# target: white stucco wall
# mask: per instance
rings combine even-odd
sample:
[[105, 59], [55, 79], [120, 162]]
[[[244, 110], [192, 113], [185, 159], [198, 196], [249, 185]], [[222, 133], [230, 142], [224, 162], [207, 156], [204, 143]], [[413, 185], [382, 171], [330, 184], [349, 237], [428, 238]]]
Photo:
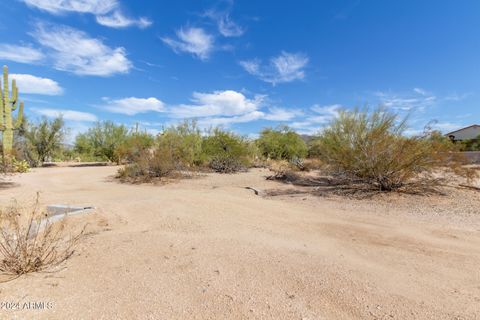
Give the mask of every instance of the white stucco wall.
[[480, 134], [480, 127], [476, 126], [478, 127], [471, 127], [460, 130], [451, 134], [452, 135], [455, 137], [455, 140], [460, 140], [473, 139], [477, 138]]

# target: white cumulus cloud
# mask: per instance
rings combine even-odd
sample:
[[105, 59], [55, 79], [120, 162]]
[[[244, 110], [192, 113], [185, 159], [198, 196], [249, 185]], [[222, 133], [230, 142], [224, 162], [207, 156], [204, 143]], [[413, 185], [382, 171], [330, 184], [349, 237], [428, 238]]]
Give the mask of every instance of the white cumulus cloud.
[[126, 98], [111, 100], [107, 98], [103, 99], [108, 103], [103, 107], [107, 110], [111, 112], [129, 115], [135, 115], [140, 113], [153, 112], [164, 112], [165, 106], [163, 102], [154, 97], [146, 98], [128, 97], [130, 98]]
[[192, 28], [182, 28], [176, 31], [177, 39], [173, 39], [169, 37], [163, 37], [162, 41], [170, 47], [176, 52], [186, 52], [192, 54], [198, 58], [202, 60], [208, 59], [214, 47], [214, 37], [206, 32], [201, 28], [190, 27]]
[[275, 107], [270, 107], [268, 111], [263, 117], [265, 120], [274, 121], [288, 121], [293, 119], [297, 117], [304, 114], [301, 110], [283, 108]]
[[116, 48], [112, 48], [106, 45], [99, 39], [89, 37], [87, 34], [79, 30], [64, 26], [52, 25], [38, 24], [32, 35], [41, 45], [50, 50], [49, 54], [53, 58], [55, 68], [59, 70], [71, 72], [80, 75], [108, 76], [119, 73], [127, 73], [132, 66], [126, 55], [125, 49], [121, 47]]
[[235, 116], [242, 115], [256, 111], [260, 106], [262, 102], [262, 96], [258, 96], [250, 100], [241, 93], [231, 90], [226, 90], [224, 91], [215, 91], [211, 93], [203, 93], [195, 92], [193, 93], [192, 104], [184, 104], [172, 107], [170, 112], [177, 117], [195, 117], [226, 116]]
[[191, 103], [187, 104], [173, 105], [168, 108], [168, 115], [174, 118], [196, 118], [199, 124], [204, 127], [220, 125], [227, 125], [237, 123], [243, 123], [260, 120], [275, 121], [288, 121], [304, 114], [301, 110], [268, 106], [267, 97], [264, 95], [259, 95], [249, 98], [242, 93], [232, 90], [220, 90], [207, 93], [193, 92]]
[[23, 63], [34, 63], [39, 61], [44, 58], [44, 54], [39, 50], [33, 48], [29, 46], [25, 46], [6, 44], [0, 44], [0, 59], [8, 60]]
[[66, 120], [74, 121], [87, 122], [94, 122], [99, 119], [94, 114], [72, 110], [60, 109], [53, 109], [45, 108], [43, 109], [33, 108], [32, 111], [37, 114], [51, 118], [55, 118], [61, 116]]
[[263, 81], [270, 83], [274, 85], [281, 83], [291, 82], [297, 80], [305, 79], [305, 69], [310, 59], [305, 55], [301, 53], [290, 53], [283, 51], [277, 57], [272, 57], [267, 65], [263, 65], [259, 59], [240, 61], [240, 65], [249, 73], [257, 77]]
[[199, 125], [203, 127], [220, 126], [227, 126], [231, 124], [238, 123], [244, 123], [258, 120], [262, 119], [265, 115], [262, 111], [254, 111], [243, 115], [230, 117], [213, 117], [203, 118], [198, 121]]
[[54, 95], [61, 95], [63, 92], [63, 88], [55, 81], [51, 79], [39, 77], [28, 74], [10, 74], [9, 77], [16, 80], [17, 86], [19, 89], [20, 94], [31, 94]]

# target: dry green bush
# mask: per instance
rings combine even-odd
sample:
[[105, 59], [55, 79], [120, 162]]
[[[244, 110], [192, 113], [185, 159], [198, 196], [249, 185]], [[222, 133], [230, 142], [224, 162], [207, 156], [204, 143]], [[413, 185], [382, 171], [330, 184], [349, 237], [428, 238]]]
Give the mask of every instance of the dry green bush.
[[177, 178], [185, 175], [185, 172], [195, 170], [202, 162], [202, 135], [195, 122], [196, 121], [185, 121], [181, 124], [164, 129], [154, 142], [154, 146], [148, 148], [144, 148], [137, 153], [124, 168], [120, 169], [117, 176], [122, 182], [141, 183], [145, 183], [164, 178]]
[[0, 210], [0, 272], [6, 274], [19, 276], [26, 273], [46, 271], [59, 265], [72, 256], [75, 248], [85, 230], [74, 236], [67, 237], [65, 230], [65, 226], [62, 222], [52, 223], [45, 219], [47, 214], [39, 209], [38, 200], [38, 195], [34, 206], [29, 210], [22, 210], [16, 202], [8, 207]]
[[56, 154], [61, 153], [66, 135], [65, 122], [61, 116], [49, 121], [45, 116], [37, 123], [27, 123], [24, 135], [25, 148], [24, 149], [25, 153], [24, 155], [31, 165], [35, 167], [40, 166], [48, 160], [52, 160]]
[[459, 142], [460, 143], [460, 147], [462, 151], [480, 151], [480, 135], [473, 139], [469, 139]]
[[123, 125], [118, 125], [111, 121], [106, 121], [102, 122], [98, 122], [84, 133], [78, 134], [75, 139], [74, 151], [78, 154], [83, 161], [109, 161], [119, 163], [121, 160], [117, 151], [119, 147], [125, 144], [129, 136], [129, 131], [127, 127]]
[[402, 189], [434, 188], [444, 181], [446, 171], [466, 176], [470, 173], [462, 167], [463, 163], [456, 152], [457, 147], [437, 132], [426, 132], [421, 136], [407, 137], [403, 135], [406, 128], [406, 120], [400, 120], [398, 116], [383, 109], [378, 109], [372, 112], [355, 110], [351, 111], [342, 111], [323, 132], [316, 140], [320, 158], [328, 167], [332, 173], [346, 180], [365, 183], [383, 191]]
[[287, 126], [279, 126], [277, 129], [267, 128], [262, 131], [256, 142], [261, 153], [266, 159], [281, 160], [301, 159], [306, 157], [308, 153], [307, 145], [299, 135]]
[[245, 170], [250, 165], [252, 154], [251, 144], [244, 138], [231, 132], [225, 131], [219, 128], [215, 128], [209, 135], [204, 138], [202, 145], [202, 153], [208, 164], [211, 169], [217, 172], [224, 173], [232, 173]]
[[155, 150], [144, 150], [132, 163], [128, 164], [123, 168], [119, 169], [117, 177], [123, 182], [140, 183], [145, 183], [164, 178], [173, 177], [177, 177], [182, 169], [182, 164], [180, 163], [175, 155], [175, 151], [167, 145], [163, 144], [157, 146]]
[[205, 161], [205, 157], [202, 151], [202, 143], [203, 139], [201, 130], [199, 129], [195, 120], [189, 121], [185, 120], [180, 124], [166, 128], [158, 137], [157, 142], [160, 147], [169, 149], [173, 157], [184, 167], [190, 169], [203, 165]]
[[116, 158], [119, 163], [130, 163], [134, 161], [139, 157], [146, 151], [150, 150], [154, 146], [155, 139], [152, 135], [146, 132], [138, 131], [138, 126], [136, 129], [129, 133], [122, 143], [115, 148], [115, 152]]
[[138, 183], [147, 182], [161, 178], [175, 178], [188, 176], [193, 172], [204, 170], [213, 171], [221, 173], [232, 173], [245, 170], [255, 161], [259, 158], [256, 144], [241, 136], [217, 127], [202, 133], [194, 121], [186, 121], [181, 124], [164, 129], [158, 136], [155, 142], [155, 147], [146, 150], [118, 172], [118, 177], [121, 181]]

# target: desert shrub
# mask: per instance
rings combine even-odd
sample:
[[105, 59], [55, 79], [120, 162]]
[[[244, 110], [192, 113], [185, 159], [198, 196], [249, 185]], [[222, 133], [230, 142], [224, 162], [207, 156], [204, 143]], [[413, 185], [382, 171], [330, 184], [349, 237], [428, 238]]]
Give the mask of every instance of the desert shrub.
[[314, 157], [310, 158], [305, 159], [303, 164], [306, 171], [315, 170], [319, 170], [325, 167], [324, 163], [319, 159]]
[[178, 172], [182, 170], [182, 165], [178, 162], [173, 150], [166, 145], [160, 145], [153, 150], [144, 150], [135, 160], [128, 164], [123, 168], [119, 169], [117, 177], [124, 182], [131, 182], [135, 183], [150, 182], [157, 179], [172, 177], [178, 175]]
[[293, 167], [292, 166], [288, 161], [284, 160], [269, 160], [268, 163], [268, 167], [271, 172], [273, 172], [273, 175], [268, 179], [276, 179], [283, 176], [288, 172], [291, 172], [295, 170], [291, 168]]
[[116, 157], [119, 162], [125, 162], [129, 163], [132, 162], [154, 146], [155, 139], [150, 133], [144, 132], [133, 131], [126, 137], [122, 144], [118, 145], [115, 150]]
[[480, 151], [480, 136], [479, 136], [474, 139], [469, 139], [462, 141], [459, 143], [461, 151]]
[[28, 273], [44, 271], [59, 265], [70, 257], [74, 253], [74, 249], [80, 238], [83, 234], [83, 230], [75, 236], [67, 238], [63, 223], [51, 223], [46, 219], [44, 223], [40, 223], [46, 214], [38, 209], [38, 196], [34, 206], [29, 212], [20, 208], [18, 204], [14, 203], [9, 207], [0, 210], [0, 272], [13, 275], [20, 275]]
[[206, 136], [202, 135], [195, 122], [185, 122], [180, 125], [168, 128], [158, 135], [155, 147], [145, 150], [129, 164], [119, 170], [118, 177], [121, 181], [134, 182], [149, 182], [158, 178], [180, 177], [197, 170], [207, 167], [217, 172], [226, 173], [236, 172], [244, 169], [249, 165], [252, 154], [251, 143], [242, 137], [218, 128], [211, 130]]
[[128, 137], [129, 131], [125, 125], [118, 125], [110, 121], [106, 121], [104, 122], [98, 122], [91, 128], [87, 132], [77, 135], [75, 142], [75, 151], [81, 156], [82, 160], [87, 159], [92, 159], [104, 161], [119, 162], [120, 160], [117, 151], [118, 147], [124, 144]]
[[203, 138], [200, 130], [195, 121], [186, 121], [176, 126], [172, 126], [163, 130], [163, 132], [158, 136], [157, 141], [159, 147], [165, 150], [168, 149], [171, 154], [180, 164], [186, 168], [193, 168], [202, 165], [205, 160], [204, 154], [202, 152], [202, 144]]
[[263, 156], [259, 147], [256, 141], [257, 140], [250, 139], [248, 141], [247, 139], [248, 156], [249, 162], [251, 167], [259, 168], [263, 168], [267, 167], [267, 161]]
[[80, 156], [75, 150], [73, 146], [69, 145], [64, 145], [61, 151], [54, 156], [54, 161], [78, 161], [80, 160]]
[[91, 142], [89, 135], [88, 137], [86, 133], [79, 133], [75, 138], [74, 146], [74, 150], [75, 154], [77, 154], [82, 161], [90, 161], [94, 159], [97, 160], [96, 156], [94, 154], [94, 147], [92, 141]]
[[262, 131], [258, 140], [257, 141], [258, 146], [263, 156], [269, 159], [280, 160], [288, 160], [296, 158], [305, 158], [308, 152], [306, 144], [298, 134], [286, 126], [281, 126], [276, 129], [268, 128]]
[[156, 152], [152, 154], [147, 154], [140, 159], [127, 165], [123, 168], [119, 169], [117, 177], [124, 182], [141, 183], [146, 182], [150, 182], [156, 179], [161, 178], [170, 177], [175, 171], [177, 169], [174, 162], [169, 158]]
[[296, 173], [300, 171], [308, 171], [311, 169], [310, 162], [302, 158], [296, 158], [289, 160], [266, 160], [266, 166], [269, 170], [274, 173], [272, 177], [279, 177], [283, 176], [287, 173]]
[[307, 144], [308, 151], [307, 156], [309, 158], [317, 158], [320, 156], [321, 152], [321, 143], [318, 138], [319, 137], [315, 137], [311, 139], [310, 139], [308, 143]]
[[50, 120], [44, 117], [37, 123], [33, 123], [29, 122], [26, 126], [24, 134], [24, 139], [18, 142], [25, 145], [21, 147], [23, 159], [29, 162], [30, 165], [37, 166], [42, 164], [49, 159], [53, 159], [54, 156], [62, 151], [66, 132], [64, 120], [60, 117]]
[[17, 160], [17, 158], [13, 156], [9, 156], [8, 160], [3, 158], [3, 157], [4, 156], [0, 157], [0, 172], [4, 174], [26, 173], [30, 170], [30, 166], [28, 162], [25, 160]]
[[30, 170], [30, 166], [28, 162], [25, 160], [18, 160], [15, 158], [14, 157], [12, 163], [14, 172], [21, 173], [25, 173], [29, 171]]
[[341, 112], [323, 132], [318, 138], [320, 158], [333, 172], [347, 179], [364, 182], [381, 190], [388, 191], [403, 188], [423, 186], [428, 187], [435, 187], [442, 179], [435, 175], [437, 169], [461, 172], [461, 161], [454, 157], [455, 146], [436, 132], [427, 132], [421, 136], [407, 137], [403, 135], [406, 125], [406, 120], [400, 120], [398, 116], [383, 109], [378, 109], [372, 112], [355, 110]]
[[202, 152], [210, 168], [218, 172], [235, 172], [243, 169], [250, 164], [250, 154], [251, 154], [248, 141], [242, 137], [230, 132], [225, 131], [220, 128], [214, 128], [209, 135], [204, 138], [202, 146]]

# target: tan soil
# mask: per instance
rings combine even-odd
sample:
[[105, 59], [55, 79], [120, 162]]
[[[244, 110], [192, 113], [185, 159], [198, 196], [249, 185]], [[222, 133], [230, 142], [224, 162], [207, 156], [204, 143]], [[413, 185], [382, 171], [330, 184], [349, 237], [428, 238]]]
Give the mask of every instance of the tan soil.
[[96, 214], [70, 219], [78, 226], [89, 221], [89, 235], [83, 239], [76, 254], [64, 264], [62, 269], [52, 273], [33, 274], [0, 284], [0, 302], [52, 302], [53, 308], [46, 310], [0, 310], [0, 319], [326, 319], [480, 319], [480, 193], [476, 191], [452, 191], [451, 195], [425, 197], [402, 195], [381, 196], [374, 199], [356, 200], [335, 196], [324, 197], [302, 194], [262, 197], [243, 187], [249, 186], [260, 189], [288, 189], [293, 187], [265, 179], [267, 171], [259, 169], [235, 175], [209, 175], [159, 186], [119, 184], [111, 179], [118, 167], [57, 167], [36, 169], [29, 173], [8, 178], [13, 184], [0, 184], [0, 200], [3, 205], [12, 199], [32, 201], [36, 191], [41, 191], [41, 204], [76, 204], [97, 206]]

